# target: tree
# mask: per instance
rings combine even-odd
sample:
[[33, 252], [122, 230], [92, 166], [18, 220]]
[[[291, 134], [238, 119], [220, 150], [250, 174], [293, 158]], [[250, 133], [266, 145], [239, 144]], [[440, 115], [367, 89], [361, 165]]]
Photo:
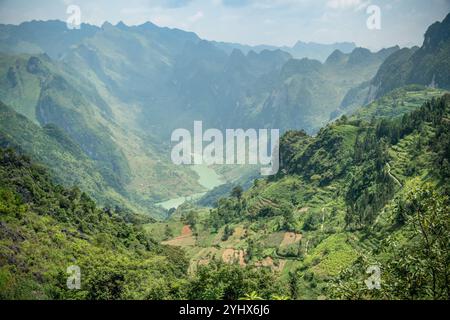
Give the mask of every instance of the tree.
[[166, 224], [164, 234], [166, 239], [169, 239], [173, 237], [173, 233], [168, 224], [167, 226]]
[[[276, 274], [268, 269], [260, 268], [243, 267], [235, 264], [226, 264], [222, 262], [212, 261], [208, 265], [200, 266], [196, 273], [186, 286], [187, 290], [187, 298], [191, 300], [237, 300], [247, 295], [268, 299], [275, 295], [281, 295], [284, 291], [280, 281], [277, 278]], [[252, 295], [252, 291], [257, 294]]]
[[222, 237], [222, 241], [227, 241], [232, 234], [234, 233], [234, 229], [228, 225], [226, 225], [224, 229], [224, 232]]
[[298, 286], [299, 284], [297, 272], [296, 270], [289, 272], [289, 276], [288, 281], [290, 293], [290, 297], [294, 300], [298, 298]]
[[[397, 202], [394, 212], [394, 222], [403, 221], [404, 225], [399, 233], [395, 233], [384, 240], [380, 247], [382, 252], [370, 259], [362, 255], [353, 265], [333, 281], [330, 290], [331, 296], [335, 298], [354, 299], [439, 299], [450, 300], [450, 221], [449, 217], [450, 207], [450, 201], [448, 195], [438, 192], [435, 187], [428, 183], [422, 186], [417, 180], [412, 183], [410, 191], [401, 202]], [[369, 290], [363, 280], [368, 278], [365, 270], [374, 263], [374, 259], [378, 260], [382, 268], [381, 290]]]
[[265, 217], [272, 217], [276, 215], [276, 213], [275, 209], [271, 206], [265, 206], [261, 208], [258, 213], [259, 216], [264, 218]]
[[283, 219], [282, 226], [282, 230], [289, 231], [295, 231], [295, 221], [293, 213], [292, 208], [286, 206], [282, 208], [282, 215]]
[[247, 300], [251, 301], [252, 300], [264, 300], [263, 298], [259, 296], [259, 295], [256, 291], [252, 291], [252, 292], [248, 294], [248, 293], [243, 296], [245, 297], [238, 299], [241, 300]]
[[310, 213], [306, 218], [303, 225], [302, 229], [305, 231], [312, 231], [317, 230], [317, 229], [319, 222], [319, 215], [316, 213]]
[[235, 186], [232, 190], [231, 192], [231, 196], [238, 199], [241, 199], [243, 192], [243, 188], [240, 186]]
[[190, 210], [184, 217], [184, 220], [186, 224], [187, 224], [192, 228], [194, 228], [198, 218], [198, 214], [194, 210]]

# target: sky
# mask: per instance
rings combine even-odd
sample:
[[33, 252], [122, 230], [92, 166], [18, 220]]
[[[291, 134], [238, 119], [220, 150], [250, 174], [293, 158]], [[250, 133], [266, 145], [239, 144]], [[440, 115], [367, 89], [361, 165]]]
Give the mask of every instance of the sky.
[[[450, 0], [262, 0], [127, 0], [123, 1], [113, 0], [45, 0], [35, 1], [21, 0], [0, 0], [0, 24], [18, 24], [24, 21], [57, 19], [66, 21], [69, 16], [67, 9], [69, 5], [76, 5], [80, 8], [81, 22], [99, 25], [106, 21], [114, 24], [121, 21], [128, 25], [137, 25], [149, 21], [158, 25], [192, 31], [204, 39], [240, 43], [252, 45], [267, 44], [280, 46], [284, 45], [293, 46], [297, 41], [327, 43], [349, 41], [373, 50], [394, 45], [406, 46], [421, 45], [426, 28], [434, 22], [442, 20], [450, 11]], [[367, 28], [367, 20], [374, 21], [373, 11], [368, 10], [379, 7], [379, 29]]]

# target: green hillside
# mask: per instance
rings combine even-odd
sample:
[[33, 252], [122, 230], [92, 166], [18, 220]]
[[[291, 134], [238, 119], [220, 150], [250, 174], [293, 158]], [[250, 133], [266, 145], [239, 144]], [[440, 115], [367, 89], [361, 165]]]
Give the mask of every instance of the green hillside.
[[[119, 124], [115, 113], [110, 104], [105, 101], [95, 88], [84, 82], [82, 78], [73, 75], [67, 67], [51, 60], [45, 56], [14, 56], [0, 55], [0, 99], [30, 121], [24, 127], [37, 131], [39, 126], [44, 127], [48, 126], [56, 128], [60, 134], [71, 140], [71, 144], [75, 144], [80, 148], [78, 161], [91, 163], [97, 169], [90, 174], [96, 181], [73, 170], [68, 174], [63, 170], [54, 170], [60, 180], [69, 185], [75, 180], [93, 184], [84, 190], [101, 202], [107, 197], [114, 198], [120, 197], [130, 207], [139, 208], [152, 215], [162, 217], [161, 213], [154, 209], [152, 204], [168, 197], [202, 191], [201, 187], [196, 181], [196, 175], [192, 171], [171, 165], [166, 154], [167, 149], [157, 139], [141, 132], [139, 133], [125, 125]], [[3, 120], [5, 124], [3, 132], [20, 145], [23, 139], [20, 135], [28, 134], [27, 143], [33, 144], [33, 134], [19, 131], [22, 126], [10, 122], [8, 116], [13, 114], [9, 112], [4, 114]], [[53, 165], [55, 160], [44, 161], [49, 153], [43, 152], [44, 148], [28, 148], [26, 152], [49, 165]], [[147, 182], [162, 179], [166, 182], [164, 185]], [[178, 179], [187, 183], [178, 184]], [[80, 167], [85, 166], [84, 162], [79, 164]], [[26, 122], [25, 118], [20, 118], [22, 122]], [[64, 166], [61, 161], [58, 166]]]
[[[67, 186], [76, 186], [91, 195], [104, 204], [132, 209], [136, 211], [144, 211], [138, 204], [132, 204], [129, 200], [125, 191], [118, 181], [111, 175], [105, 174], [100, 162], [91, 159], [64, 131], [52, 124], [42, 127], [30, 121], [24, 116], [17, 113], [7, 106], [0, 102], [0, 147], [13, 147], [28, 155], [32, 155], [33, 159], [48, 166], [54, 178], [57, 182]], [[160, 208], [152, 207], [152, 216], [164, 216], [165, 214]]]
[[[69, 30], [63, 21], [34, 21], [13, 25], [0, 24], [0, 254], [0, 299], [165, 300], [283, 300], [330, 299], [450, 300], [450, 27], [450, 13], [443, 21], [432, 24], [425, 33], [423, 46], [410, 48], [390, 47], [374, 52], [350, 43], [323, 44], [298, 42], [294, 47], [253, 46], [204, 40], [192, 32], [158, 26], [149, 22], [139, 25], [104, 22], [102, 26], [82, 24], [81, 29]], [[279, 129], [281, 135], [279, 143], [280, 168], [274, 176], [260, 176], [259, 165], [175, 165], [171, 159], [173, 130], [182, 128], [192, 132], [194, 121], [201, 121], [203, 129]], [[68, 273], [73, 266], [81, 271], [81, 288], [70, 289]], [[343, 6], [358, 14], [363, 11], [350, 9], [356, 3], [326, 4], [327, 10]]]
[[[190, 270], [194, 271], [210, 261], [219, 260], [240, 265], [272, 270], [286, 283], [285, 294], [301, 299], [341, 297], [350, 298], [445, 298], [445, 280], [441, 274], [436, 294], [429, 291], [429, 282], [414, 281], [409, 292], [399, 294], [401, 284], [419, 276], [405, 269], [407, 265], [393, 266], [395, 253], [400, 250], [392, 245], [385, 248], [382, 241], [387, 238], [400, 241], [400, 245], [410, 256], [403, 257], [406, 264], [408, 258], [416, 259], [412, 246], [422, 249], [423, 239], [416, 227], [415, 213], [421, 214], [423, 219], [435, 219], [444, 233], [448, 233], [448, 156], [448, 118], [450, 110], [450, 95], [446, 95], [427, 101], [413, 111], [400, 114], [395, 118], [384, 112], [396, 103], [395, 97], [411, 103], [411, 89], [406, 88], [370, 106], [379, 118], [361, 119], [356, 116], [350, 119], [342, 118], [322, 129], [315, 138], [300, 132], [291, 131], [284, 135], [281, 144], [282, 170], [275, 178], [255, 180], [254, 184], [246, 193], [235, 187], [229, 197], [220, 199], [212, 209], [200, 209], [191, 205], [184, 205], [177, 210], [169, 221], [159, 224], [150, 224], [145, 228], [158, 239], [171, 246], [184, 248], [190, 260]], [[358, 277], [353, 278], [344, 270], [353, 270], [363, 261], [367, 267], [378, 260], [398, 283], [372, 295], [364, 286], [364, 270], [358, 270]], [[445, 272], [449, 271], [442, 259], [448, 259], [448, 237], [436, 239], [436, 256], [424, 256], [420, 277], [429, 280], [435, 263]], [[437, 93], [432, 90], [413, 91], [415, 102]], [[418, 207], [410, 203], [414, 197], [422, 197], [431, 192], [432, 197]], [[411, 244], [405, 243], [405, 237], [411, 237]], [[338, 281], [337, 277], [343, 275], [344, 280]], [[429, 232], [437, 232], [432, 225]]]
[[[0, 213], [1, 217], [0, 232], [0, 289], [1, 299], [65, 299], [78, 298], [98, 299], [143, 298], [161, 285], [153, 276], [157, 274], [164, 275], [165, 280], [181, 278], [185, 274], [182, 254], [174, 249], [163, 249], [144, 234], [137, 225], [149, 219], [109, 208], [100, 209], [84, 192], [77, 188], [66, 189], [58, 185], [54, 185], [45, 170], [25, 157], [19, 156], [10, 150], [0, 149]], [[83, 291], [68, 291], [66, 284], [66, 268], [74, 264], [81, 268], [83, 279]], [[145, 278], [147, 291], [143, 291], [142, 285]]]
[[439, 97], [446, 92], [446, 90], [435, 88], [431, 88], [419, 85], [411, 85], [396, 89], [371, 103], [356, 110], [351, 114], [352, 118], [369, 120], [373, 117], [378, 118], [394, 118], [399, 117], [408, 112], [415, 110], [428, 100]]
[[[179, 207], [168, 221], [158, 222], [124, 209], [108, 206], [101, 209], [78, 186], [68, 189], [54, 183], [44, 168], [11, 150], [0, 149], [0, 243], [0, 292], [3, 299], [235, 299], [243, 298], [294, 299], [340, 298], [361, 299], [397, 299], [448, 298], [446, 274], [448, 270], [449, 189], [449, 134], [450, 96], [446, 94], [428, 101], [414, 110], [396, 118], [354, 119], [342, 118], [324, 128], [314, 138], [302, 132], [290, 131], [283, 136], [281, 147], [282, 169], [276, 177], [256, 180], [247, 192], [236, 186], [228, 197], [220, 199], [214, 208], [201, 208], [188, 204]], [[58, 144], [70, 145], [70, 139], [50, 127], [41, 129], [3, 105], [3, 113], [11, 112], [28, 132], [36, 136], [37, 148], [47, 146], [67, 163], [78, 154], [79, 147], [65, 148]], [[383, 290], [369, 291], [364, 284], [366, 268], [374, 264], [383, 267]], [[83, 281], [81, 290], [68, 290], [66, 268], [73, 265], [80, 267]], [[417, 261], [416, 269], [410, 270], [411, 261]], [[28, 149], [25, 138], [21, 144]], [[404, 90], [406, 101], [409, 90]]]
[[[44, 168], [30, 161], [29, 157], [17, 155], [13, 150], [0, 148], [0, 299], [81, 299], [100, 300], [123, 299], [175, 299], [220, 298], [237, 299], [257, 290], [267, 299], [283, 292], [275, 277], [269, 272], [262, 272], [219, 263], [210, 266], [195, 276], [187, 274], [188, 261], [182, 250], [168, 246], [161, 245], [144, 232], [142, 225], [152, 220], [148, 217], [109, 207], [99, 208], [92, 199], [76, 187], [69, 189], [54, 184]], [[77, 290], [67, 289], [67, 267], [78, 266], [81, 273], [81, 288]], [[214, 291], [210, 286], [214, 283]]]

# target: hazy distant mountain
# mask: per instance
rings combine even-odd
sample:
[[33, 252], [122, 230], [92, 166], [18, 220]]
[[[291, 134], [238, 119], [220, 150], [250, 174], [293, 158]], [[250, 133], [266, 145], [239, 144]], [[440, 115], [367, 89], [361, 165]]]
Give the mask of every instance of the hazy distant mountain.
[[65, 22], [54, 20], [49, 21], [34, 21], [21, 23], [20, 25], [0, 25], [0, 49], [2, 52], [15, 53], [31, 53], [29, 54], [45, 53], [55, 59], [60, 58], [73, 47], [79, 44], [85, 39], [94, 35], [100, 28], [87, 24], [82, 24], [80, 29], [68, 29]]
[[[367, 65], [372, 65], [372, 68], [362, 68], [366, 70], [374, 70], [373, 67], [378, 68], [386, 59], [400, 50], [398, 46], [383, 49], [375, 53], [372, 53], [368, 50], [363, 48], [357, 48], [350, 54], [344, 54], [337, 50], [330, 55], [326, 61], [325, 64], [333, 68], [333, 67], [338, 69], [355, 67]], [[351, 88], [346, 92], [345, 96], [341, 101], [339, 108], [332, 114], [332, 118], [339, 116], [343, 112], [347, 112], [366, 104], [366, 97], [367, 97], [370, 85], [370, 78], [369, 74], [366, 74], [367, 81], [361, 81], [360, 84]]]
[[234, 43], [219, 42], [215, 42], [215, 45], [229, 53], [234, 49], [238, 49], [246, 54], [253, 50], [258, 53], [264, 50], [273, 50], [280, 49], [292, 55], [293, 57], [298, 59], [305, 58], [314, 59], [324, 62], [330, 54], [335, 50], [339, 50], [344, 53], [351, 53], [357, 46], [352, 42], [345, 42], [329, 44], [324, 44], [312, 42], [306, 42], [298, 41], [293, 47], [285, 46], [281, 46], [281, 47], [266, 45], [251, 46]]
[[405, 48], [390, 56], [383, 64], [370, 84], [370, 91], [367, 98], [369, 101], [374, 98], [379, 97], [396, 88], [409, 84], [419, 84], [446, 89], [450, 89], [450, 14], [441, 22], [437, 22], [430, 26], [425, 34], [424, 41], [422, 47]]
[[[383, 53], [383, 57], [385, 59], [373, 79], [358, 86], [349, 91], [343, 100], [340, 109], [345, 110], [350, 110], [365, 105], [397, 88], [412, 84], [418, 84], [431, 87], [449, 89], [450, 87], [450, 15], [449, 15], [441, 22], [437, 22], [430, 26], [425, 34], [424, 41], [422, 47], [403, 48], [394, 52], [389, 49], [385, 49]], [[335, 60], [340, 60], [339, 55], [334, 55], [328, 59]]]
[[[82, 186], [84, 190], [102, 202], [117, 203], [146, 211], [151, 203], [156, 200], [188, 192], [193, 189], [202, 190], [196, 182], [196, 176], [185, 168], [172, 166], [157, 140], [146, 136], [143, 132], [119, 122], [118, 107], [98, 92], [92, 82], [82, 77], [67, 66], [51, 60], [45, 55], [30, 55], [10, 56], [0, 54], [0, 99], [19, 113], [21, 117], [4, 107], [0, 116], [1, 127], [0, 134], [4, 144], [18, 145], [33, 157], [55, 169], [57, 179], [66, 185], [76, 184]], [[166, 180], [164, 185], [149, 183], [158, 179]], [[159, 213], [152, 209], [153, 214]]]
[[261, 90], [252, 92], [251, 99], [247, 96], [242, 98], [239, 102], [235, 113], [243, 117], [249, 126], [261, 125], [271, 127], [275, 127], [283, 129], [301, 128], [311, 133], [316, 131], [334, 117], [342, 113], [338, 108], [343, 104], [348, 93], [368, 82], [376, 73], [379, 67], [387, 56], [396, 51], [399, 47], [394, 47], [374, 53], [364, 48], [356, 48], [349, 55], [336, 50], [323, 64], [316, 60], [306, 59], [292, 59], [286, 62], [280, 70], [272, 75], [269, 82], [267, 78], [259, 79], [257, 87]]
[[324, 44], [312, 42], [304, 42], [298, 41], [292, 48], [288, 49], [288, 51], [286, 47], [282, 48], [297, 58], [302, 58], [304, 57], [317, 60], [324, 61], [333, 51], [338, 50], [344, 53], [349, 53], [353, 51], [356, 47], [355, 43], [351, 42], [345, 42], [329, 44]]

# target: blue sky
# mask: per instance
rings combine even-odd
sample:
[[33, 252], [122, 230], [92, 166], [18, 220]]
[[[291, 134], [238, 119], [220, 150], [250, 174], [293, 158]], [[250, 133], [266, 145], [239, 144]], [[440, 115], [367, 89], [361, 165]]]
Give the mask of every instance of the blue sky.
[[[408, 46], [422, 43], [423, 35], [429, 25], [435, 21], [443, 19], [450, 10], [450, 0], [272, 0], [128, 0], [124, 1], [106, 0], [45, 0], [37, 1], [15, 0], [0, 0], [0, 23], [17, 23], [30, 20], [67, 19], [66, 9], [68, 5], [73, 4], [80, 6], [82, 22], [100, 25], [105, 21], [116, 23], [120, 21], [133, 25], [149, 21], [162, 26], [174, 27], [195, 32], [204, 39], [253, 44], [293, 45], [297, 40], [327, 43], [341, 41], [353, 41], [358, 45], [374, 49], [395, 45]], [[381, 10], [381, 30], [370, 30], [365, 26], [369, 15], [365, 12], [369, 5], [377, 5]]]

